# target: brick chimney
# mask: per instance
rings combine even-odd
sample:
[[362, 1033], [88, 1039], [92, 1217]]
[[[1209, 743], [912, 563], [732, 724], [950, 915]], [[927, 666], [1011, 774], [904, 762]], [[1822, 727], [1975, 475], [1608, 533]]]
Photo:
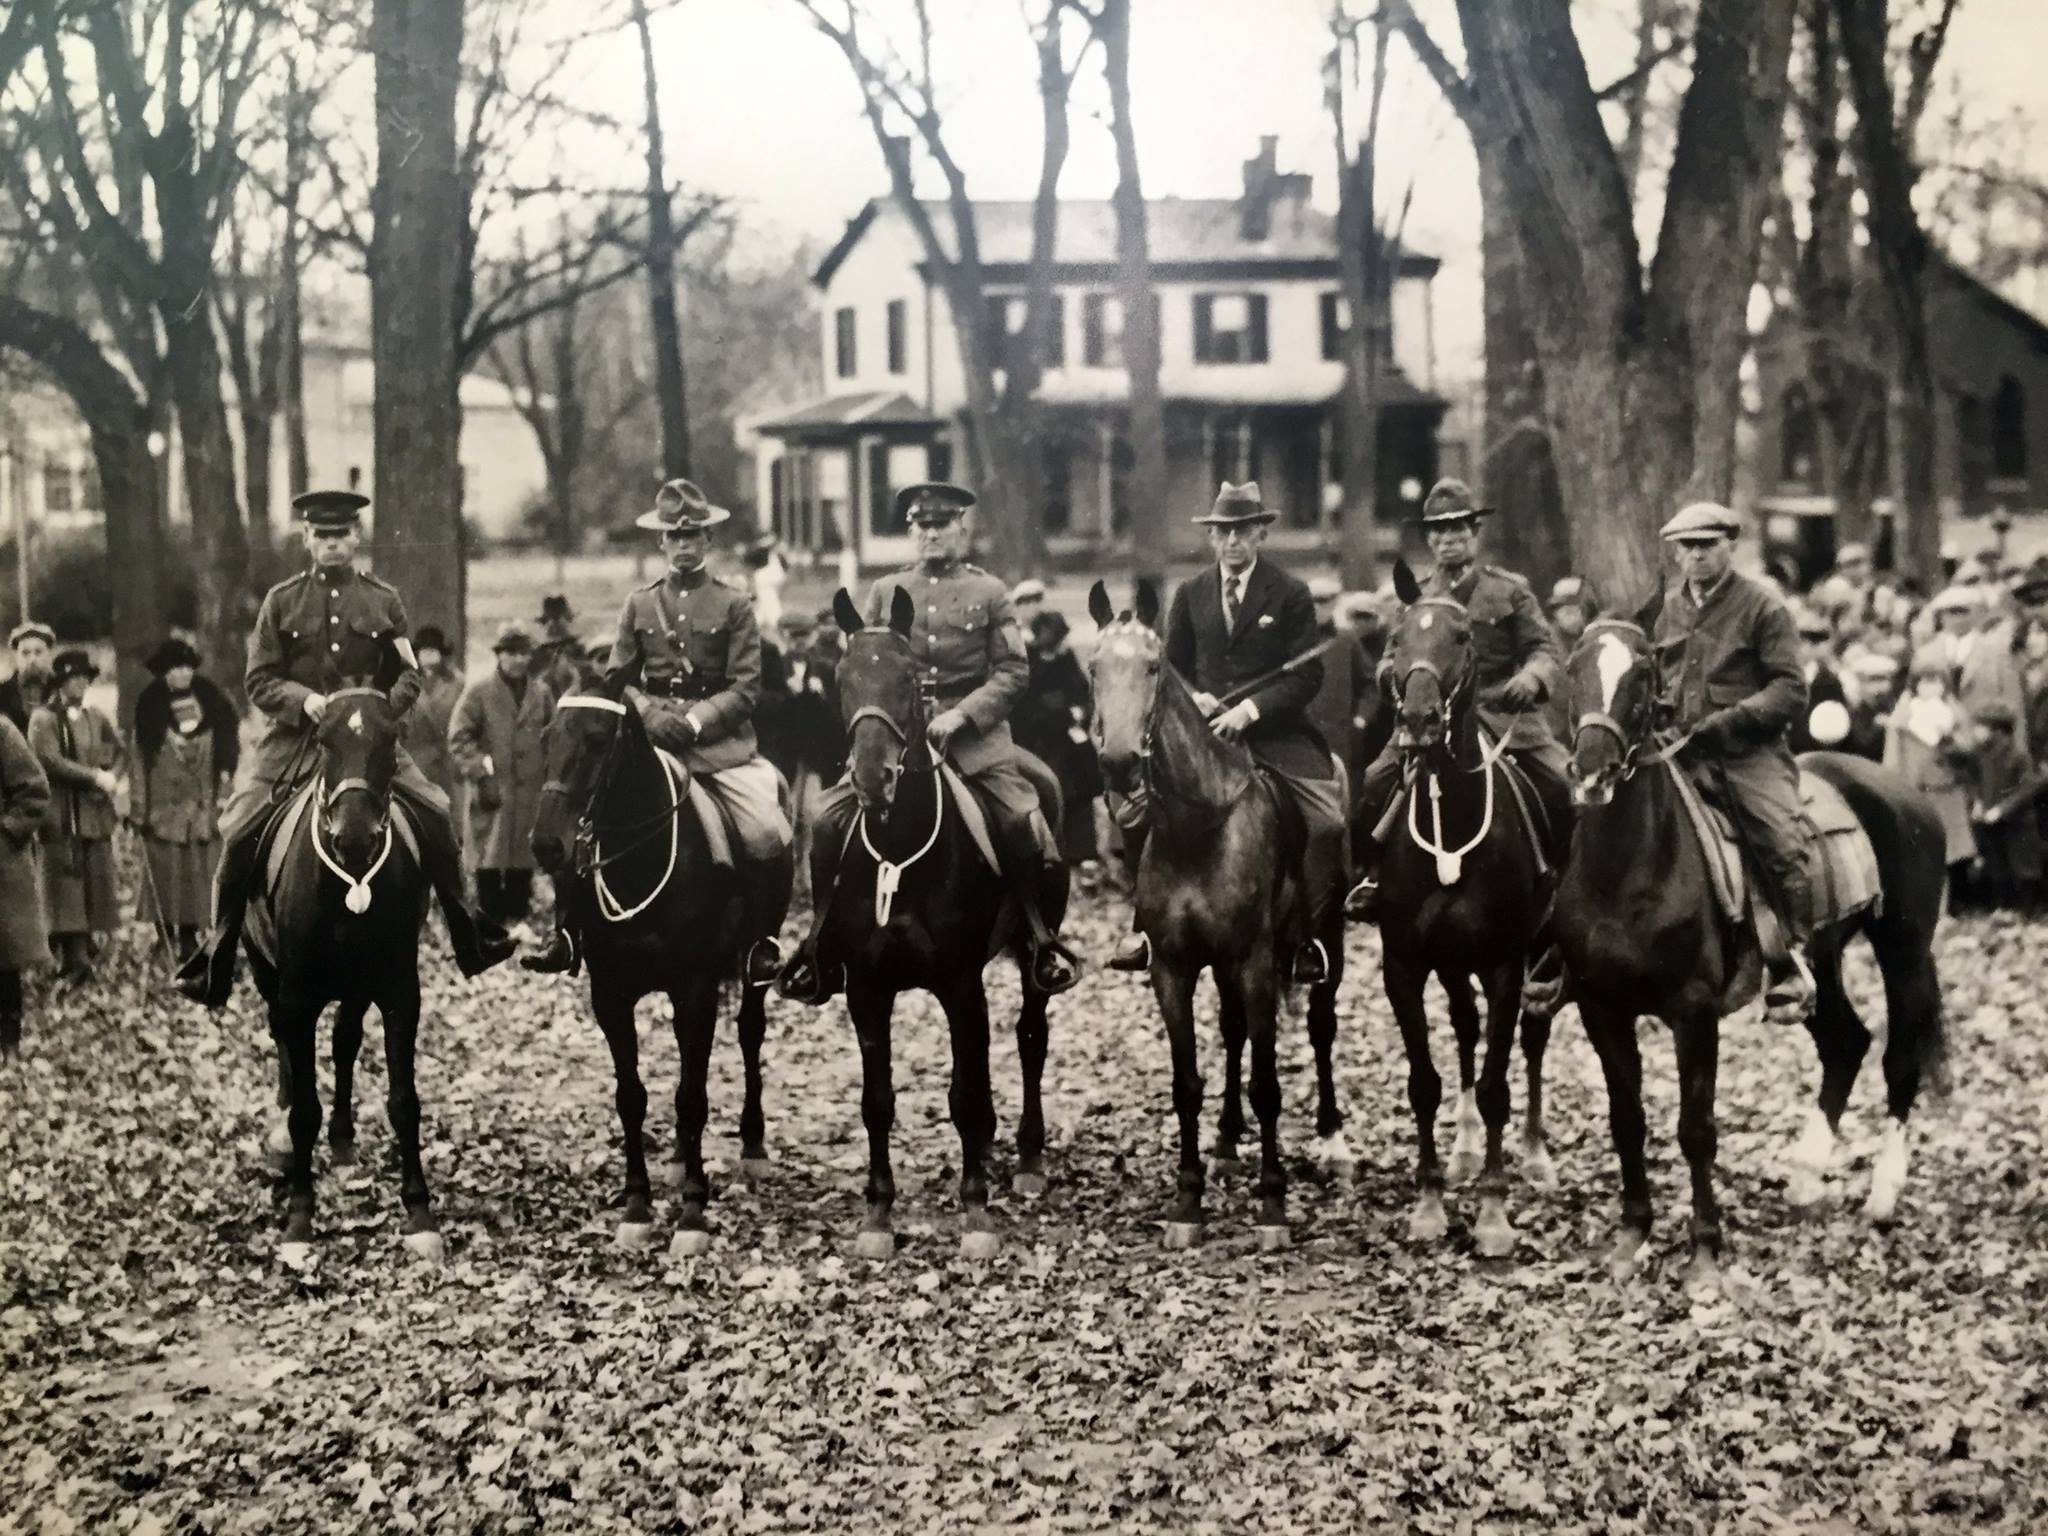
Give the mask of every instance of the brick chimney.
[[1259, 154], [1243, 163], [1243, 192], [1240, 202], [1240, 237], [1248, 243], [1264, 242], [1270, 235], [1272, 206], [1277, 189], [1277, 136], [1265, 135], [1260, 138]]

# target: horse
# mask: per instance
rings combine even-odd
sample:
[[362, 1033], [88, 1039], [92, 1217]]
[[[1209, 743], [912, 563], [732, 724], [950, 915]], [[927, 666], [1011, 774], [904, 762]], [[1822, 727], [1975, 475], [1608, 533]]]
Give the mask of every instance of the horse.
[[[1285, 849], [1280, 791], [1258, 769], [1245, 745], [1216, 737], [1185, 683], [1165, 662], [1157, 631], [1158, 593], [1150, 582], [1137, 583], [1134, 608], [1118, 614], [1100, 580], [1089, 593], [1089, 612], [1101, 631], [1089, 667], [1094, 700], [1093, 739], [1105, 784], [1118, 795], [1144, 794], [1147, 828], [1136, 874], [1135, 915], [1151, 946], [1151, 982], [1170, 1040], [1180, 1152], [1176, 1194], [1165, 1228], [1166, 1247], [1185, 1250], [1201, 1239], [1206, 1172], [1199, 1145], [1202, 1092], [1193, 1008], [1195, 987], [1205, 967], [1214, 977], [1229, 1066], [1215, 1152], [1219, 1166], [1233, 1166], [1244, 1129], [1240, 1065], [1247, 1040], [1251, 1049], [1251, 1099], [1260, 1127], [1258, 1242], [1266, 1252], [1287, 1248], [1286, 1175], [1280, 1148], [1277, 1025], [1285, 957], [1282, 935], [1300, 892]], [[1334, 905], [1323, 939], [1331, 972], [1311, 990], [1307, 1021], [1318, 1077], [1317, 1131], [1319, 1159], [1342, 1166], [1352, 1162], [1334, 1084], [1335, 997], [1343, 975], [1342, 914]]]
[[[706, 1208], [712, 1196], [701, 1153], [708, 1112], [707, 1079], [724, 983], [738, 978], [745, 905], [732, 864], [720, 861], [690, 792], [687, 769], [656, 747], [626, 690], [628, 673], [584, 682], [562, 698], [543, 734], [545, 777], [529, 842], [537, 862], [556, 884], [558, 903], [573, 898], [586, 909], [578, 950], [588, 968], [591, 1008], [612, 1056], [626, 1165], [624, 1193], [614, 1241], [623, 1248], [643, 1248], [652, 1236], [651, 1193], [642, 1134], [648, 1099], [639, 1075], [635, 1006], [649, 992], [668, 993], [681, 1068], [675, 1099], [677, 1150], [666, 1175], [681, 1204], [671, 1255], [700, 1256], [712, 1246]], [[759, 1178], [769, 1170], [762, 1099], [761, 1049], [766, 1027], [764, 988], [742, 985], [736, 1018], [745, 1079], [739, 1126], [742, 1176]], [[779, 928], [783, 913], [766, 914]]]
[[[837, 671], [840, 711], [848, 742], [849, 779], [857, 806], [834, 883], [812, 895], [823, 907], [819, 946], [844, 961], [846, 999], [863, 1061], [862, 1117], [870, 1145], [865, 1214], [856, 1238], [856, 1254], [876, 1261], [893, 1255], [892, 1209], [896, 1195], [888, 1147], [895, 1114], [890, 1023], [897, 994], [919, 987], [936, 997], [948, 1019], [952, 1056], [949, 1108], [961, 1142], [962, 1257], [985, 1260], [1000, 1248], [988, 1208], [987, 1152], [996, 1130], [989, 1065], [989, 1009], [983, 983], [983, 966], [1006, 943], [1017, 963], [1024, 991], [1015, 1027], [1024, 1087], [1012, 1190], [1035, 1197], [1046, 1189], [1041, 1081], [1049, 1037], [1047, 995], [1032, 983], [1021, 919], [959, 810], [926, 737], [932, 705], [920, 686], [921, 666], [909, 640], [916, 613], [908, 592], [896, 591], [886, 626], [868, 627], [843, 587], [834, 595], [833, 612], [848, 641]], [[1065, 912], [1066, 884], [1048, 881], [1046, 919], [1056, 930]]]
[[[1681, 801], [1675, 761], [1685, 739], [1657, 744], [1664, 723], [1664, 687], [1653, 629], [1662, 594], [1634, 618], [1606, 618], [1589, 625], [1566, 663], [1573, 733], [1572, 796], [1581, 809], [1556, 908], [1556, 930], [1577, 1004], [1607, 1081], [1612, 1138], [1622, 1169], [1622, 1225], [1609, 1258], [1616, 1276], [1628, 1275], [1647, 1241], [1652, 1218], [1643, 1152], [1645, 1135], [1636, 1019], [1649, 1014], [1672, 1030], [1680, 1083], [1679, 1143], [1691, 1170], [1690, 1284], [1712, 1282], [1723, 1240], [1712, 1174], [1717, 1144], [1714, 1104], [1719, 1020], [1756, 994], [1761, 955], [1753, 928], [1727, 918], [1711, 886], [1706, 851]], [[1838, 790], [1870, 841], [1881, 891], [1877, 904], [1817, 926], [1808, 951], [1817, 989], [1808, 1027], [1823, 1066], [1818, 1101], [1792, 1159], [1796, 1170], [1824, 1166], [1870, 1037], [1842, 986], [1841, 953], [1853, 935], [1868, 938], [1883, 976], [1889, 1024], [1883, 1061], [1891, 1121], [1873, 1171], [1867, 1210], [1872, 1219], [1890, 1219], [1906, 1174], [1906, 1124], [1924, 1076], [1939, 1069], [1947, 1047], [1932, 943], [1944, 902], [1944, 838], [1938, 812], [1923, 796], [1861, 758], [1819, 751], [1801, 756], [1800, 769]], [[1818, 1177], [1793, 1183], [1795, 1204], [1819, 1199]]]
[[[1458, 1048], [1461, 1093], [1449, 1178], [1462, 1183], [1477, 1174], [1480, 1212], [1472, 1234], [1480, 1256], [1501, 1259], [1513, 1254], [1518, 1236], [1507, 1215], [1503, 1140], [1510, 1109], [1509, 1072], [1518, 1016], [1528, 1086], [1521, 1154], [1524, 1175], [1539, 1189], [1553, 1186], [1556, 1174], [1543, 1132], [1542, 1068], [1550, 1031], [1549, 1013], [1522, 1005], [1524, 979], [1546, 913], [1544, 882], [1532, 838], [1533, 796], [1510, 779], [1502, 747], [1480, 731], [1470, 615], [1454, 598], [1424, 595], [1405, 562], [1396, 562], [1394, 584], [1404, 609], [1387, 643], [1397, 748], [1403, 755], [1406, 781], [1388, 813], [1398, 821], [1381, 858], [1382, 985], [1400, 1028], [1408, 1069], [1408, 1094], [1418, 1133], [1417, 1196], [1408, 1221], [1411, 1240], [1434, 1241], [1446, 1235], [1445, 1178], [1433, 1130], [1442, 1084], [1431, 1058], [1424, 988], [1433, 973], [1444, 988]], [[1482, 1033], [1472, 985], [1476, 978], [1486, 999], [1485, 1054], [1475, 1082], [1475, 1056]]]
[[242, 942], [279, 1051], [280, 1105], [287, 1108], [288, 1148], [273, 1134], [270, 1152], [283, 1163], [288, 1212], [280, 1256], [295, 1263], [310, 1252], [315, 1204], [310, 1155], [322, 1121], [314, 1063], [318, 1019], [329, 1002], [339, 1003], [334, 1029], [335, 1103], [329, 1142], [337, 1166], [354, 1161], [353, 1071], [367, 1009], [374, 1003], [382, 1020], [388, 1080], [387, 1112], [401, 1155], [405, 1247], [422, 1260], [438, 1263], [446, 1253], [431, 1206], [419, 1145], [420, 1107], [415, 1085], [415, 1044], [420, 1011], [418, 941], [430, 890], [409, 834], [394, 825], [391, 790], [402, 726], [385, 692], [356, 679], [330, 693], [309, 745], [317, 765], [302, 808], [293, 814], [294, 795], [285, 797], [283, 818], [269, 835], [285, 839], [272, 858], [277, 873], [252, 893]]

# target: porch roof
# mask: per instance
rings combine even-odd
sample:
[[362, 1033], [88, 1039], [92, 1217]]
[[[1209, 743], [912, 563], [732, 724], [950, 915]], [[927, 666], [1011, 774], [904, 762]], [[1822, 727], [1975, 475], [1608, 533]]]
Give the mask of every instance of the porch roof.
[[830, 395], [759, 426], [758, 432], [777, 437], [832, 437], [875, 428], [935, 428], [941, 421], [902, 392], [884, 391]]

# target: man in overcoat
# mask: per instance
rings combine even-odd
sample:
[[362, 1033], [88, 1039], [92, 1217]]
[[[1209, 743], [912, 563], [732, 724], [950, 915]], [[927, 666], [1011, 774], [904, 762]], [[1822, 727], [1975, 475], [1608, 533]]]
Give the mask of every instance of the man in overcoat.
[[554, 697], [546, 682], [528, 674], [535, 647], [527, 629], [515, 621], [504, 624], [495, 642], [493, 670], [466, 686], [453, 712], [447, 742], [449, 757], [469, 789], [472, 827], [471, 855], [480, 910], [509, 927], [526, 921], [534, 863], [530, 842], [546, 772], [542, 735], [554, 711]]
[[46, 773], [20, 730], [4, 714], [0, 714], [0, 1059], [12, 1055], [19, 1049], [25, 1006], [22, 972], [46, 966], [51, 955], [41, 884], [37, 835], [48, 815], [52, 795]]
[[[416, 703], [421, 683], [404, 604], [395, 588], [355, 568], [360, 512], [369, 499], [353, 491], [309, 491], [294, 499], [311, 557], [310, 569], [271, 588], [262, 601], [249, 642], [244, 687], [250, 704], [266, 717], [265, 730], [222, 814], [223, 853], [215, 891], [213, 932], [179, 970], [175, 984], [182, 994], [217, 1010], [231, 994], [244, 909], [269, 813], [317, 760], [311, 738], [332, 693], [353, 677], [374, 677], [401, 717]], [[463, 974], [473, 976], [507, 958], [513, 947], [496, 923], [473, 912], [465, 898], [462, 869], [447, 799], [400, 746], [392, 789], [409, 810], [419, 833], [424, 870], [443, 908], [455, 957]]]

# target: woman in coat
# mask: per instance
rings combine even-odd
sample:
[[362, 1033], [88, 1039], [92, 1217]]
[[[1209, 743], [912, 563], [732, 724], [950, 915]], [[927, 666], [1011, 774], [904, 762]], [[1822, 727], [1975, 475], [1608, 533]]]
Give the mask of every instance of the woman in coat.
[[1042, 609], [1030, 622], [1027, 688], [1010, 717], [1015, 744], [1039, 758], [1058, 778], [1063, 802], [1063, 824], [1056, 830], [1063, 859], [1077, 865], [1096, 858], [1095, 798], [1102, 792], [1095, 752], [1087, 733], [1092, 714], [1092, 694], [1086, 673], [1067, 643], [1068, 625], [1062, 613]]
[[49, 963], [49, 937], [44, 914], [36, 837], [48, 814], [50, 798], [49, 780], [22, 733], [4, 715], [0, 715], [0, 1059], [15, 1053], [20, 1043], [24, 1003], [21, 972]]
[[471, 792], [471, 851], [476, 875], [478, 907], [510, 928], [526, 920], [534, 862], [529, 843], [547, 767], [541, 737], [554, 708], [554, 696], [546, 683], [528, 675], [534, 645], [525, 627], [515, 622], [506, 625], [494, 645], [496, 663], [491, 672], [466, 687], [455, 709], [448, 740], [450, 756]]
[[50, 780], [53, 795], [51, 811], [42, 836], [50, 931], [60, 950], [59, 979], [83, 982], [92, 972], [92, 934], [115, 932], [119, 923], [112, 840], [118, 818], [114, 798], [122, 752], [114, 724], [84, 696], [99, 671], [83, 649], [60, 651], [53, 664], [54, 695], [31, 716], [29, 743]]
[[448, 645], [444, 632], [434, 625], [421, 625], [412, 638], [422, 680], [421, 692], [412, 708], [405, 714], [403, 746], [417, 767], [448, 796], [456, 827], [462, 827], [461, 778], [449, 753], [448, 739], [453, 713], [463, 687], [462, 673], [448, 659]]
[[238, 721], [226, 696], [197, 670], [201, 657], [188, 643], [173, 636], [157, 648], [144, 664], [154, 676], [138, 697], [135, 714], [132, 820], [142, 836], [149, 888], [143, 903], [163, 942], [182, 963], [211, 921], [211, 888], [221, 849], [218, 827], [219, 806], [238, 757]]

